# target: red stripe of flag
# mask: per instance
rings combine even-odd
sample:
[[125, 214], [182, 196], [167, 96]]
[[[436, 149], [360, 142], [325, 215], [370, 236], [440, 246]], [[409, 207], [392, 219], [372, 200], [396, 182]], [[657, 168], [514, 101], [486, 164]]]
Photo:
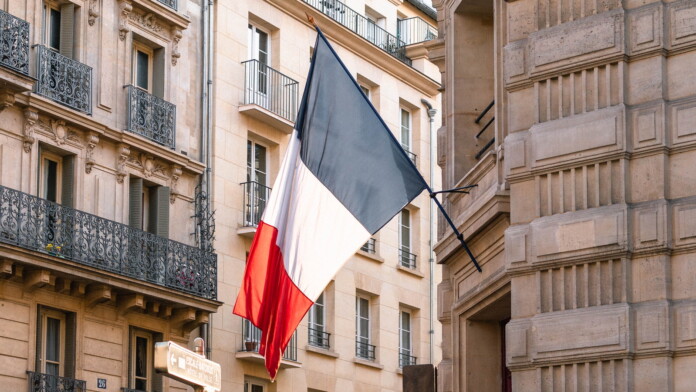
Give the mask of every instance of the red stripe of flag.
[[257, 229], [248, 258], [241, 289], [234, 308], [233, 313], [249, 320], [262, 331], [261, 343], [258, 352], [265, 357], [266, 367], [272, 380], [276, 377], [282, 355], [300, 321], [313, 304], [292, 281], [285, 269], [282, 252], [277, 245], [278, 229], [261, 221]]

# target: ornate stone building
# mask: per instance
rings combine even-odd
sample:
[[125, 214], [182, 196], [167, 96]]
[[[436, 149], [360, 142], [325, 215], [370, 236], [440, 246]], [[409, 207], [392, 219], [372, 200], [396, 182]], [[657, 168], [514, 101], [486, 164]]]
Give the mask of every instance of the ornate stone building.
[[212, 318], [213, 359], [223, 365], [223, 391], [272, 392], [366, 392], [401, 391], [403, 364], [439, 361], [439, 335], [431, 334], [432, 284], [438, 283], [437, 270], [430, 266], [428, 240], [428, 198], [425, 194], [415, 200], [348, 261], [301, 324], [286, 350], [276, 382], [271, 383], [258, 352], [259, 330], [231, 313], [243, 277], [246, 255], [286, 149], [305, 82], [316, 34], [304, 13], [312, 15], [354, 77], [424, 175], [428, 178], [431, 145], [429, 109], [420, 100], [425, 99], [435, 110], [439, 110], [439, 71], [425, 58], [424, 42], [436, 37], [434, 11], [417, 2], [394, 0], [256, 0], [217, 2], [215, 9], [215, 68], [213, 202], [216, 213], [216, 248], [219, 254], [219, 299], [225, 303]]
[[185, 386], [154, 373], [152, 357], [155, 341], [172, 340], [187, 346], [191, 331], [197, 331], [217, 309], [216, 256], [209, 247], [204, 198], [201, 176], [206, 170], [206, 135], [202, 127], [202, 6], [197, 0], [0, 0], [0, 383], [2, 391], [187, 391]]
[[478, 184], [469, 194], [444, 197], [447, 207], [482, 264], [483, 273], [476, 272], [450, 232], [441, 228], [436, 251], [444, 276], [438, 290], [438, 315], [443, 327], [443, 359], [439, 367], [439, 391], [692, 391], [696, 341], [696, 260], [694, 253], [696, 190], [692, 166], [696, 160], [696, 1], [662, 1], [448, 0], [436, 1], [441, 38], [427, 44], [430, 58], [443, 72], [443, 125], [438, 134], [438, 162], [442, 168], [444, 188]]

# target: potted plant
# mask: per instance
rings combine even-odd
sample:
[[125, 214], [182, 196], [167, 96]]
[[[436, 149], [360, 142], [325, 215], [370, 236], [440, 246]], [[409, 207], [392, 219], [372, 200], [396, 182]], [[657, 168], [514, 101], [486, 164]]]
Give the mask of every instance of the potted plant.
[[245, 346], [245, 351], [250, 352], [255, 352], [257, 349], [257, 343], [256, 341], [248, 340], [244, 342]]

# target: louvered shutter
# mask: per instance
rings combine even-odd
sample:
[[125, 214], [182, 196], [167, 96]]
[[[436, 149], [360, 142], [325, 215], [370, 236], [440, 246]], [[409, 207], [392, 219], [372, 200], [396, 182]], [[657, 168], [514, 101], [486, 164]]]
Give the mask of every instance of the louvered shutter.
[[162, 47], [154, 50], [153, 64], [152, 77], [152, 94], [160, 98], [164, 99], [164, 94], [165, 65], [165, 51]]
[[130, 227], [142, 230], [142, 224], [143, 208], [142, 204], [143, 182], [142, 178], [131, 178], [129, 184], [129, 225]]
[[74, 25], [75, 5], [71, 3], [61, 5], [60, 10], [61, 14], [60, 23], [60, 46], [59, 50], [62, 55], [72, 59], [74, 54]]
[[75, 188], [74, 184], [75, 170], [75, 155], [70, 155], [63, 157], [62, 162], [63, 168], [62, 172], [61, 195], [61, 204], [66, 207], [75, 208], [74, 192]]
[[74, 378], [75, 376], [76, 348], [76, 317], [75, 313], [66, 313], [65, 344], [65, 360], [64, 375], [65, 377]]
[[161, 237], [168, 238], [169, 232], [169, 208], [170, 188], [168, 187], [159, 186], [151, 189], [150, 197], [149, 220], [149, 231]]

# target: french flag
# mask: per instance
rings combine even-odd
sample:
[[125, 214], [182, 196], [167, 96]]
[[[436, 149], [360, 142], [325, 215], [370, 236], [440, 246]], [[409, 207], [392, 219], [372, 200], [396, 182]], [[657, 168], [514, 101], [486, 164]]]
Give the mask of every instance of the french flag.
[[345, 262], [375, 233], [427, 187], [426, 182], [361, 90], [322, 33], [317, 27], [318, 34], [308, 77], [296, 124], [271, 195], [252, 243], [242, 284], [233, 312], [249, 320], [263, 332], [258, 352], [265, 357], [265, 363], [271, 379], [275, 379], [283, 352], [302, 318]]

